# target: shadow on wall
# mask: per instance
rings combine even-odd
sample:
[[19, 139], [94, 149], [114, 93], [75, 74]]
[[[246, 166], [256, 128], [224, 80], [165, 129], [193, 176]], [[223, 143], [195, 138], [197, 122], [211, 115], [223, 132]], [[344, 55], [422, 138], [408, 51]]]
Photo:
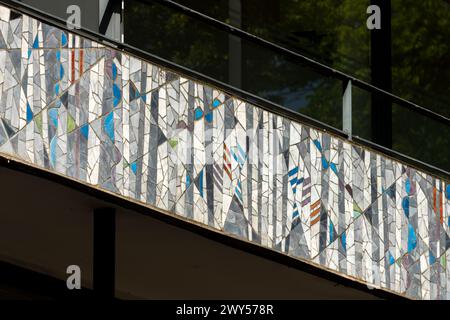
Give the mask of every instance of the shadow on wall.
[[[147, 299], [377, 299], [372, 295], [307, 273], [225, 245], [133, 211], [118, 207], [116, 241], [116, 297], [126, 299], [132, 298]], [[62, 185], [30, 175], [0, 167], [2, 179], [0, 191], [3, 196], [0, 218], [0, 256], [2, 260], [63, 280], [67, 278], [66, 267], [71, 264], [80, 265], [82, 272], [82, 285], [92, 289], [92, 207], [104, 207], [107, 203]]]

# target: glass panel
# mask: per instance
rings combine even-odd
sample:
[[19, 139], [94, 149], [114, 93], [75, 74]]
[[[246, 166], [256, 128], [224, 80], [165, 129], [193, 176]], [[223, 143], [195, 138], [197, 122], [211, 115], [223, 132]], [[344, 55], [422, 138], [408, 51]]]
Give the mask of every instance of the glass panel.
[[146, 3], [136, 0], [126, 2], [125, 13], [125, 42], [159, 56], [207, 75], [217, 80], [228, 83], [291, 109], [311, 116], [318, 120], [341, 129], [342, 81], [326, 77], [305, 66], [301, 65], [299, 61], [246, 40], [237, 38], [208, 24], [199, 21], [175, 10], [156, 3]]
[[370, 141], [372, 136], [371, 133], [371, 94], [368, 92], [353, 85], [352, 88], [352, 113], [353, 119], [352, 123], [353, 135], [366, 139]]
[[125, 27], [125, 43], [134, 46], [164, 58], [212, 77], [220, 81], [226, 82], [228, 77], [228, 33], [213, 28], [208, 25], [172, 9], [156, 3], [132, 0], [126, 2], [124, 19]]
[[244, 90], [256, 93], [257, 95], [301, 113], [307, 115], [338, 128], [342, 127], [342, 82], [333, 78], [326, 77], [282, 55], [276, 54], [268, 50], [261, 50], [260, 46], [245, 42], [245, 64], [243, 72], [244, 77], [243, 86]]
[[444, 169], [450, 172], [450, 127], [431, 119], [425, 117], [415, 112], [407, 110], [399, 105], [393, 104], [393, 149], [407, 155], [422, 161]]
[[241, 3], [241, 25], [236, 25], [233, 20], [229, 18], [228, 0], [205, 1], [201, 0], [174, 0], [180, 4], [224, 22], [237, 26], [246, 31], [312, 58], [316, 60], [370, 82], [370, 66], [369, 62], [370, 42], [370, 33], [366, 27], [366, 10], [371, 1], [367, 0], [247, 0], [235, 1]]

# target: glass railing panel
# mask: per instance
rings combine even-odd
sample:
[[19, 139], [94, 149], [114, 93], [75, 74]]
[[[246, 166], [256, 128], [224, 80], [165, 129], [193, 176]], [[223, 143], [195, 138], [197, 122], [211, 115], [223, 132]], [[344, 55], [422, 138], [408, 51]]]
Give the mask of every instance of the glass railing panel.
[[[328, 77], [303, 64], [297, 59], [245, 39], [232, 36], [227, 32], [191, 17], [181, 12], [157, 3], [145, 2], [137, 0], [128, 1], [125, 10], [125, 43], [142, 49], [213, 78], [231, 85], [300, 113], [311, 116], [320, 121], [337, 128], [341, 127], [341, 114], [342, 82], [334, 78]], [[232, 52], [236, 50], [240, 51], [236, 55]], [[241, 75], [236, 79], [236, 73]]]
[[[390, 102], [392, 111], [392, 123], [391, 128], [385, 126], [385, 130], [392, 130], [392, 150], [450, 172], [450, 126], [418, 112], [413, 111], [402, 105]], [[374, 141], [371, 118], [372, 108], [372, 97], [373, 93], [353, 85], [352, 88], [352, 123], [353, 135], [369, 141]]]
[[[370, 0], [323, 0], [319, 1], [303, 0], [298, 1], [286, 0], [217, 0], [213, 1], [195, 0], [172, 0], [179, 4], [263, 38], [267, 40], [350, 74], [366, 81], [370, 81], [370, 35], [365, 24], [367, 17], [366, 10], [370, 3]], [[139, 0], [146, 2], [151, 2], [155, 0]], [[241, 19], [236, 19], [237, 14]]]
[[207, 75], [219, 81], [227, 82], [228, 76], [228, 34], [224, 31], [214, 29], [205, 23], [194, 19], [186, 15], [156, 3], [148, 3], [132, 0], [125, 5], [125, 17], [126, 25], [124, 37], [126, 43], [199, 72]]
[[275, 53], [270, 50], [261, 50], [261, 46], [246, 41], [244, 50], [245, 54], [245, 63], [243, 67], [243, 71], [244, 79], [242, 87], [246, 91], [254, 93], [259, 96], [288, 108], [299, 113], [310, 116], [315, 119], [330, 125], [336, 128], [341, 128], [342, 124], [341, 120], [342, 81], [337, 79], [325, 76], [289, 58], [285, 55]]
[[[172, 0], [175, 2], [266, 39], [363, 80], [370, 82], [370, 34], [365, 25], [367, 17], [366, 10], [371, 2], [367, 0], [329, 0], [313, 1], [303, 0], [299, 1], [285, 0], [257, 0], [235, 1], [241, 5], [241, 20], [245, 22], [238, 25], [228, 16], [229, 0], [212, 1], [207, 4], [199, 0]], [[429, 0], [425, 1], [407, 0], [391, 0], [392, 66], [392, 92], [403, 98], [447, 116], [450, 116], [450, 69], [446, 66], [450, 64], [449, 46], [450, 30], [450, 3], [445, 0]], [[140, 0], [150, 2], [155, 0]]]
[[394, 150], [450, 172], [450, 127], [446, 125], [424, 116], [413, 111], [408, 110], [401, 106], [393, 103], [392, 108], [393, 121], [392, 125], [393, 141], [393, 150]]
[[359, 88], [355, 86], [352, 86], [352, 119], [353, 135], [358, 136], [362, 138], [370, 141], [372, 140], [371, 125], [371, 93], [365, 90]]

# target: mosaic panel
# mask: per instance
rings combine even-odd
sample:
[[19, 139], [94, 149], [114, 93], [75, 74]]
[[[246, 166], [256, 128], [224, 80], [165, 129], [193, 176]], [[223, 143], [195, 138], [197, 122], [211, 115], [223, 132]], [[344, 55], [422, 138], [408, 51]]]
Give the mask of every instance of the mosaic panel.
[[450, 299], [449, 264], [450, 185], [442, 180], [341, 139], [271, 113], [215, 89], [131, 56], [0, 7], [0, 152], [161, 209], [303, 260], [385, 289], [417, 299]]

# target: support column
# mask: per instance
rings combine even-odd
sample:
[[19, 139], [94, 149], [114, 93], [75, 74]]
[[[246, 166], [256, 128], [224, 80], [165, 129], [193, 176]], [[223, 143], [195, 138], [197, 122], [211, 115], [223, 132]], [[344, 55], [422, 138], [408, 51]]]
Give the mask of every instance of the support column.
[[[392, 77], [391, 54], [391, 7], [390, 0], [371, 0], [371, 4], [379, 6], [381, 14], [381, 29], [377, 29], [371, 30], [371, 76], [373, 85], [389, 92], [392, 92]], [[376, 94], [372, 94], [371, 105], [371, 119], [372, 141], [387, 148], [392, 148], [392, 105], [389, 100]]]
[[93, 276], [93, 287], [95, 296], [99, 298], [108, 299], [113, 299], [115, 294], [115, 257], [116, 213], [115, 208], [98, 208], [94, 210], [94, 225]]

